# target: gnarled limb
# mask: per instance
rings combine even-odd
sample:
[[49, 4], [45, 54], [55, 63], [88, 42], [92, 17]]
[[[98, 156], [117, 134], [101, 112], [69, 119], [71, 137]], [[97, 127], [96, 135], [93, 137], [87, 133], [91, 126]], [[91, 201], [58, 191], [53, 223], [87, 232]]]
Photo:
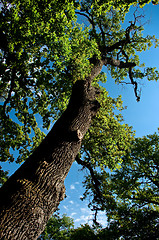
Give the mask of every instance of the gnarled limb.
[[137, 84], [136, 80], [135, 82], [133, 78], [132, 67], [129, 67], [129, 77], [131, 81], [131, 82], [134, 86], [134, 90], [137, 101], [138, 103], [140, 100], [140, 96], [138, 95], [137, 88], [138, 87]]

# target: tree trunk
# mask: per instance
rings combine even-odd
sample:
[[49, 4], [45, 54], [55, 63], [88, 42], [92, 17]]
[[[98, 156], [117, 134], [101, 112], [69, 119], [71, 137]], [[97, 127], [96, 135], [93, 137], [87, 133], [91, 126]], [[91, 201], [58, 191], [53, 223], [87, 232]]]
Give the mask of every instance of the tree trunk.
[[91, 86], [91, 85], [87, 78], [87, 81], [77, 81], [73, 88], [69, 104], [66, 110], [55, 124], [52, 129], [41, 144], [19, 169], [15, 172], [3, 186], [0, 191], [0, 235], [1, 239], [22, 240], [29, 240], [36, 239], [44, 229], [47, 222], [50, 217], [57, 208], [61, 200], [63, 200], [65, 191], [64, 181], [74, 160], [80, 149], [82, 139], [89, 127], [92, 119], [96, 114], [100, 104], [96, 101], [97, 89]]

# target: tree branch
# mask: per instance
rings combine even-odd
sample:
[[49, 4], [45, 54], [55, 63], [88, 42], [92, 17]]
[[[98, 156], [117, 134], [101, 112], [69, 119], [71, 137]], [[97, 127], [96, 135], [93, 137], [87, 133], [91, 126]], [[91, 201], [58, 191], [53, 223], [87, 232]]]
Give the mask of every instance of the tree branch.
[[133, 77], [132, 68], [130, 65], [129, 70], [129, 77], [131, 81], [131, 82], [134, 86], [134, 90], [136, 98], [137, 98], [137, 102], [141, 101], [140, 100], [140, 96], [138, 96], [137, 89], [137, 82], [133, 80]]
[[97, 195], [100, 199], [101, 196], [100, 189], [99, 190], [100, 183], [96, 176], [95, 176], [92, 166], [91, 168], [91, 164], [88, 162], [83, 161], [79, 158], [78, 154], [75, 159], [77, 162], [77, 163], [81, 165], [89, 170], [93, 181], [93, 184], [95, 188]]
[[[103, 207], [104, 203], [102, 199], [102, 195], [99, 188], [100, 184], [101, 184], [95, 175], [95, 174], [92, 167], [91, 168], [91, 164], [88, 162], [82, 161], [79, 157], [79, 155], [77, 155], [75, 159], [76, 160], [78, 164], [82, 165], [83, 167], [88, 169], [90, 172], [94, 188], [95, 188], [96, 195], [94, 196], [94, 200], [95, 198], [98, 199], [101, 203]], [[95, 225], [99, 225], [99, 223], [97, 221], [97, 215], [99, 210], [102, 210], [102, 206], [100, 209], [98, 206], [98, 208], [95, 206], [93, 206], [93, 211], [95, 211], [94, 217], [93, 221]]]
[[94, 29], [95, 29], [95, 25], [93, 19], [90, 18], [89, 14], [90, 15], [88, 12], [89, 15], [86, 14], [86, 13], [79, 11], [81, 12], [75, 11], [75, 13], [80, 15], [86, 17], [88, 21], [89, 21], [93, 28]]
[[98, 25], [101, 32], [102, 39], [103, 41], [104, 46], [105, 44], [105, 33], [102, 27], [101, 21], [100, 23], [99, 21]]
[[[128, 197], [128, 199], [133, 200], [141, 201], [141, 203], [145, 204], [143, 205], [150, 204], [154, 204], [159, 205], [159, 202], [154, 200], [150, 200], [146, 198], [144, 199], [145, 198], [135, 197]], [[140, 203], [139, 202], [139, 204], [140, 204]]]
[[95, 59], [97, 58], [95, 57], [91, 58], [89, 60], [92, 65], [93, 63], [93, 66], [91, 70], [91, 72], [87, 79], [87, 82], [88, 80], [91, 84], [91, 82], [94, 78], [98, 76], [101, 71], [104, 64], [104, 61], [102, 60]]
[[110, 64], [110, 65], [121, 68], [130, 68], [131, 66], [131, 68], [136, 66], [136, 64], [132, 62], [124, 62], [120, 60], [115, 59], [111, 57], [105, 57], [104, 61], [104, 65]]
[[108, 46], [106, 47], [106, 51], [107, 53], [111, 52], [116, 49], [120, 49], [118, 48], [122, 47], [127, 44], [131, 42], [130, 39], [130, 32], [134, 29], [135, 25], [135, 24], [131, 22], [131, 25], [126, 28], [125, 35], [125, 39], [121, 40], [110, 46]]

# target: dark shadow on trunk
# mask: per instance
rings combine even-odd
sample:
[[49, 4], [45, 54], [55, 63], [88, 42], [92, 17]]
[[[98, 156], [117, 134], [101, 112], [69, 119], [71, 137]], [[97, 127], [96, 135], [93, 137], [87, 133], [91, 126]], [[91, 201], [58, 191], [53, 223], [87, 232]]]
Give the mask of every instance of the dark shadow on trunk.
[[41, 144], [19, 169], [13, 174], [0, 190], [0, 224], [1, 228], [0, 233], [1, 239], [16, 239], [21, 240], [36, 239], [44, 229], [47, 222], [50, 217], [57, 208], [61, 200], [63, 200], [65, 193], [64, 181], [74, 160], [79, 152], [82, 140], [91, 123], [92, 118], [95, 116], [100, 106], [96, 98], [98, 91], [90, 85], [89, 81], [77, 81], [73, 87], [71, 99], [66, 110], [55, 124], [52, 129]]

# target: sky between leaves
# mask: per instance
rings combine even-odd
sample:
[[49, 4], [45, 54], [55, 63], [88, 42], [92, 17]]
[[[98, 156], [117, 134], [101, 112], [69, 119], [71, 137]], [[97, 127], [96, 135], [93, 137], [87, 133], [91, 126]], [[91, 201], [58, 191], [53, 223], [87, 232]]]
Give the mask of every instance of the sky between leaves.
[[[118, 85], [114, 83], [110, 76], [108, 76], [107, 83], [103, 86], [108, 90], [110, 97], [116, 97], [121, 93], [124, 106], [127, 106], [127, 109], [122, 112], [124, 119], [125, 123], [130, 124], [136, 132], [136, 137], [141, 137], [148, 134], [152, 134], [156, 131], [159, 126], [159, 82], [148, 82], [147, 80], [143, 80], [141, 87], [141, 98], [140, 102], [136, 102], [133, 89], [131, 85]], [[84, 172], [80, 171], [80, 168], [77, 163], [74, 163], [65, 181], [66, 193], [67, 197], [60, 203], [59, 207], [61, 215], [66, 214], [74, 219], [75, 227], [80, 226], [80, 224], [89, 223], [91, 224], [93, 218], [92, 213], [87, 206], [88, 203], [85, 201], [82, 202], [80, 199], [84, 190], [82, 186], [82, 182], [84, 174]], [[144, 29], [145, 34], [154, 35], [159, 39], [159, 5], [154, 6], [151, 4], [144, 6], [144, 13], [146, 17], [143, 20], [145, 31]], [[140, 59], [144, 61], [147, 66], [152, 67], [156, 66], [159, 71], [159, 49], [152, 48], [148, 51], [141, 53]], [[9, 176], [20, 166], [12, 162], [9, 164], [3, 163], [2, 166], [4, 170], [9, 170]], [[105, 213], [100, 213], [98, 217], [98, 221], [104, 226], [106, 225]], [[132, 18], [133, 14], [133, 10], [132, 8], [126, 19], [127, 24]], [[103, 71], [107, 71], [104, 66]]]

